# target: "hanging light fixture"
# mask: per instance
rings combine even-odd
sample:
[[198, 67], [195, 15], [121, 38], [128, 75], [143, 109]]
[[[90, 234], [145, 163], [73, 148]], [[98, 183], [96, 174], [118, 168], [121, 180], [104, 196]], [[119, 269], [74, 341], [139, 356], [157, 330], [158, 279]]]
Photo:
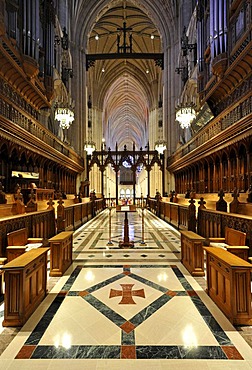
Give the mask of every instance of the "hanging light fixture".
[[196, 118], [195, 105], [192, 103], [186, 103], [183, 105], [184, 104], [179, 105], [176, 109], [176, 119], [179, 123], [182, 129], [190, 127], [192, 121]]
[[88, 102], [87, 101], [88, 113], [88, 140], [84, 142], [84, 149], [87, 153], [88, 156], [92, 156], [92, 154], [95, 150], [96, 149], [94, 141], [92, 141], [92, 106], [91, 95], [89, 95]]
[[92, 154], [95, 150], [96, 149], [95, 144], [93, 141], [88, 141], [84, 143], [84, 149], [87, 153], [87, 155], [92, 155]]
[[61, 128], [64, 129], [68, 129], [74, 120], [74, 113], [71, 109], [66, 107], [62, 108], [63, 107], [57, 107], [55, 111], [55, 120], [58, 120]]
[[160, 95], [158, 103], [158, 139], [155, 143], [155, 151], [156, 149], [161, 156], [167, 148], [165, 140], [161, 138], [163, 138], [163, 107], [162, 98]]
[[167, 149], [166, 142], [163, 140], [159, 140], [155, 142], [155, 150], [157, 150], [159, 154], [163, 154], [166, 149]]

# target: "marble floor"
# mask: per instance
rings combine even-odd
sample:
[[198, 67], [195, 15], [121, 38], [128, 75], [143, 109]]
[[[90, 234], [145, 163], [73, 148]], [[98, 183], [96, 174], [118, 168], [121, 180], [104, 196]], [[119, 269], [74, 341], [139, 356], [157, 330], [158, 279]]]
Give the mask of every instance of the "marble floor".
[[[234, 328], [205, 292], [205, 279], [192, 277], [180, 262], [180, 233], [145, 210], [143, 220], [141, 210], [135, 213], [129, 213], [129, 238], [134, 241], [134, 248], [119, 248], [119, 243], [122, 239], [124, 214], [112, 211], [111, 220], [111, 233], [109, 226], [109, 213], [107, 209], [93, 220], [88, 222], [74, 233], [73, 263], [62, 278], [48, 278], [48, 295], [35, 312], [22, 328], [0, 328], [0, 369], [88, 369], [144, 369], [148, 370], [173, 369], [201, 369], [252, 369], [252, 349], [249, 345], [252, 331], [252, 327]], [[4, 302], [0, 306], [0, 320], [3, 320]]]

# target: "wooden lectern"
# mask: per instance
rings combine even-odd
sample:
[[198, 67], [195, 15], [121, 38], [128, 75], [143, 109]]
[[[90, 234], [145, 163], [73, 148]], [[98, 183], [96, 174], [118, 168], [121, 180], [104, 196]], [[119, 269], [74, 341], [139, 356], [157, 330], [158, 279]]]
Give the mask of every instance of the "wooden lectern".
[[127, 213], [130, 212], [136, 212], [136, 206], [134, 205], [118, 205], [120, 206], [116, 206], [116, 212], [125, 212], [124, 227], [124, 237], [123, 241], [119, 242], [119, 247], [122, 248], [130, 248], [134, 247], [134, 241], [130, 241], [129, 238], [129, 229]]

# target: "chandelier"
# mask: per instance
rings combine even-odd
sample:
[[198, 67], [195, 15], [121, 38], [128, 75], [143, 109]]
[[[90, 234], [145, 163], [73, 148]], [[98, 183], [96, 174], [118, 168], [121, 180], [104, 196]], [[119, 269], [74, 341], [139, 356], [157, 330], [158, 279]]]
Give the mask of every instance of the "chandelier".
[[163, 140], [159, 140], [155, 142], [155, 150], [158, 151], [159, 154], [163, 154], [167, 147], [166, 146], [166, 142]]
[[96, 148], [95, 146], [95, 142], [92, 141], [92, 106], [91, 95], [89, 95], [87, 104], [88, 110], [88, 128], [87, 137], [87, 141], [84, 142], [84, 149], [86, 152], [88, 156], [92, 156], [92, 155]]
[[190, 127], [191, 122], [196, 118], [196, 114], [193, 103], [187, 104], [187, 103], [184, 105], [181, 104], [181, 105], [177, 107], [176, 114], [176, 119], [179, 123], [182, 129]]
[[55, 111], [55, 120], [58, 120], [61, 128], [64, 129], [68, 129], [74, 120], [74, 112], [69, 108], [67, 108], [57, 107]]
[[95, 150], [96, 149], [95, 144], [93, 141], [88, 141], [84, 143], [84, 149], [87, 153], [87, 155], [92, 155], [92, 154]]

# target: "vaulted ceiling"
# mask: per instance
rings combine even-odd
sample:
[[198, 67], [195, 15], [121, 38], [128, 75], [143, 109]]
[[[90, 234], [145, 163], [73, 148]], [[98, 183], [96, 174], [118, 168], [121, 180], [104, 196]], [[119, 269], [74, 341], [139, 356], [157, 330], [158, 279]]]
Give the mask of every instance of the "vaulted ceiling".
[[[118, 46], [130, 46], [130, 37], [132, 37], [132, 59], [115, 59], [97, 60], [94, 66], [89, 68], [88, 73], [89, 77], [88, 92], [92, 98], [92, 103], [102, 111], [102, 129], [107, 146], [114, 148], [117, 141], [119, 150], [126, 145], [131, 147], [134, 141], [137, 149], [146, 145], [149, 135], [149, 113], [156, 105], [160, 94], [162, 73], [160, 67], [156, 66], [153, 59], [134, 59], [134, 53], [161, 53], [161, 41], [158, 30], [148, 16], [138, 7], [129, 1], [123, 1], [113, 1], [109, 7], [98, 15], [97, 19], [89, 35], [87, 54], [109, 54], [118, 52]], [[124, 33], [121, 28], [131, 28]]]

